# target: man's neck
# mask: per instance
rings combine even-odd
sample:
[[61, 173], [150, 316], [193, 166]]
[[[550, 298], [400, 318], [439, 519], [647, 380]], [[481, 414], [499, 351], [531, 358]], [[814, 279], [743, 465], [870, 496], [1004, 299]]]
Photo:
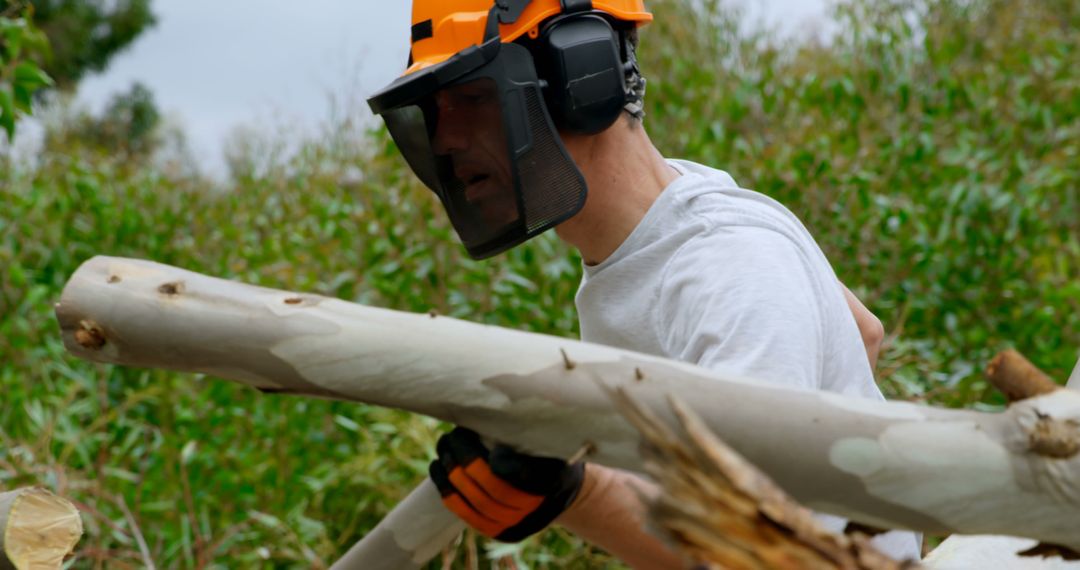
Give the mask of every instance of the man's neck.
[[588, 188], [588, 198], [581, 212], [555, 229], [559, 237], [579, 250], [586, 264], [595, 265], [607, 259], [630, 235], [665, 188], [679, 176], [652, 144], [643, 126], [627, 124], [625, 117], [607, 130], [595, 136], [566, 140], [568, 149], [584, 174]]

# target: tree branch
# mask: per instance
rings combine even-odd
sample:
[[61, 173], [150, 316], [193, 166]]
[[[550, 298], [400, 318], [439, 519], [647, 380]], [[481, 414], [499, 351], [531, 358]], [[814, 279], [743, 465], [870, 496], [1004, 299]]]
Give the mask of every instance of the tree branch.
[[252, 287], [145, 261], [100, 257], [87, 261], [71, 279], [56, 310], [66, 345], [73, 353], [95, 361], [198, 372], [236, 380], [263, 390], [345, 399], [408, 410], [462, 425], [528, 453], [568, 458], [584, 445], [595, 446], [590, 461], [641, 472], [645, 468], [637, 448], [638, 434], [614, 406], [606, 391], [621, 388], [669, 424], [676, 420], [666, 400], [674, 393], [689, 404], [716, 434], [807, 507], [877, 527], [914, 529], [937, 534], [1013, 534], [1075, 549], [1080, 547], [1080, 456], [1069, 446], [1080, 430], [1080, 392], [1059, 390], [1018, 401], [998, 414], [856, 399], [830, 393], [801, 391], [754, 382], [668, 360], [592, 344], [474, 324], [453, 319], [375, 309], [318, 296]]

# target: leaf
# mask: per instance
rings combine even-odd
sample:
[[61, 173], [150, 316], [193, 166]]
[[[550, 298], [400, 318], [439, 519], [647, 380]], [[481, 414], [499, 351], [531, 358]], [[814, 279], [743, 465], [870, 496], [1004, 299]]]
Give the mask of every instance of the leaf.
[[103, 469], [104, 474], [108, 476], [117, 478], [132, 483], [138, 483], [141, 479], [138, 474], [125, 469], [115, 467], [105, 466]]
[[248, 513], [251, 518], [268, 527], [273, 528], [282, 528], [284, 525], [279, 518], [263, 512], [254, 510], [249, 510]]
[[17, 82], [13, 87], [14, 102], [16, 110], [23, 113], [30, 114], [32, 110], [32, 93]]
[[14, 138], [15, 128], [15, 109], [13, 95], [10, 87], [5, 84], [0, 84], [0, 128], [4, 129], [8, 136], [9, 142]]
[[341, 415], [335, 415], [334, 420], [338, 425], [347, 430], [353, 432], [357, 432], [359, 429], [359, 424], [351, 419]]
[[51, 77], [32, 62], [24, 61], [16, 65], [14, 76], [14, 80], [17, 85], [21, 84], [28, 90], [32, 91], [44, 86], [49, 86], [53, 84]]
[[182, 464], [188, 465], [194, 457], [197, 450], [197, 440], [190, 440], [183, 447], [180, 455]]
[[19, 58], [22, 50], [22, 42], [25, 35], [26, 24], [22, 18], [14, 19], [10, 19], [0, 18], [0, 30], [3, 34], [5, 42], [4, 46], [9, 60], [14, 60]]
[[48, 38], [44, 32], [36, 27], [29, 28], [24, 36], [24, 44], [27, 50], [30, 51], [45, 54], [47, 57], [52, 55]]

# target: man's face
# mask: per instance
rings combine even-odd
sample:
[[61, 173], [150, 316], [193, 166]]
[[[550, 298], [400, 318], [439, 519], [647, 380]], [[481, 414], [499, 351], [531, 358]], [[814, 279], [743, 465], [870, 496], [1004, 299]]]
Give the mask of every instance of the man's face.
[[438, 119], [433, 145], [435, 154], [450, 157], [455, 176], [465, 185], [464, 198], [469, 205], [477, 209], [486, 223], [493, 227], [500, 227], [516, 221], [518, 215], [499, 98], [492, 79], [481, 79], [475, 81], [446, 88], [435, 95]]

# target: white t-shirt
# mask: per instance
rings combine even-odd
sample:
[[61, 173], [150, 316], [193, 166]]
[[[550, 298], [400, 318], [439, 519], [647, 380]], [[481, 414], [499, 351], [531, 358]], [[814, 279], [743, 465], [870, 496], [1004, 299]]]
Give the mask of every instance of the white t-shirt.
[[[823, 390], [878, 400], [884, 399], [874, 380], [858, 328], [829, 262], [801, 222], [780, 203], [757, 192], [741, 189], [727, 173], [690, 162], [673, 160], [668, 163], [682, 175], [664, 190], [629, 237], [602, 263], [587, 267], [576, 297], [582, 340], [675, 359], [761, 381], [812, 390]], [[911, 532], [889, 532], [874, 540], [881, 549], [898, 558], [919, 558], [919, 538]], [[844, 520], [824, 515], [820, 518], [837, 531], [844, 526]]]

